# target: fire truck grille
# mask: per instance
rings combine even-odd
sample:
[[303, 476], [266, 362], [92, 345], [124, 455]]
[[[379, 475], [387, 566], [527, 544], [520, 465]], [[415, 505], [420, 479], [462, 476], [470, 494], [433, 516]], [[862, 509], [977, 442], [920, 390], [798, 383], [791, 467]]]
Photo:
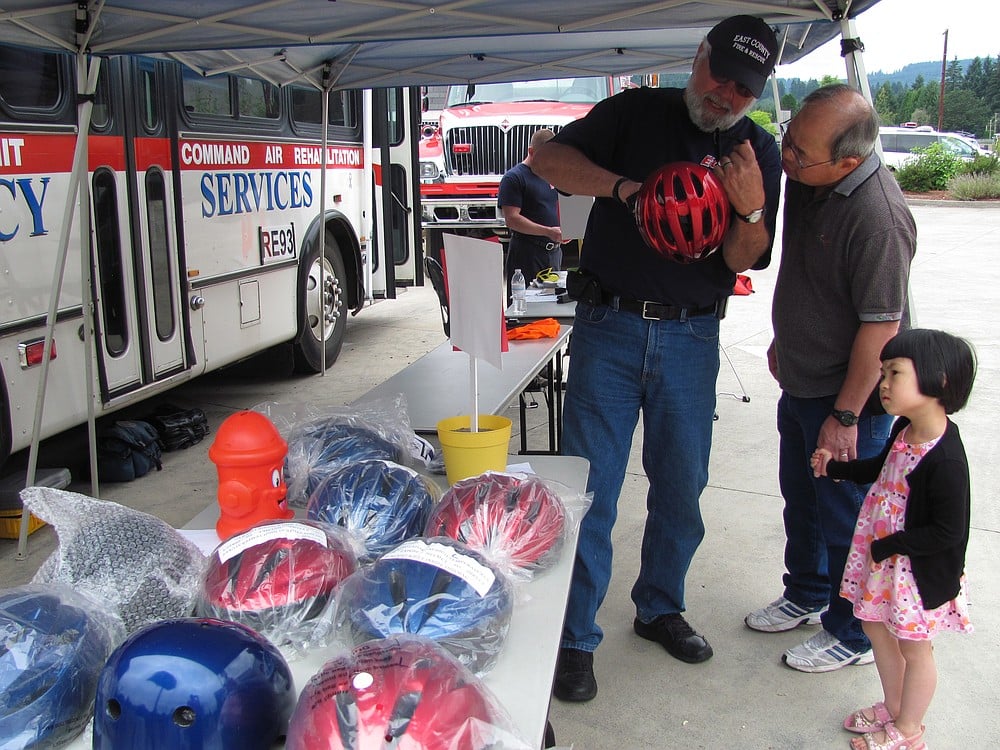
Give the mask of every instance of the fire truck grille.
[[445, 152], [448, 172], [455, 176], [486, 175], [501, 176], [510, 168], [525, 158], [530, 138], [536, 130], [547, 127], [558, 133], [561, 127], [553, 125], [534, 124], [515, 126], [505, 133], [497, 126], [457, 127], [446, 133]]

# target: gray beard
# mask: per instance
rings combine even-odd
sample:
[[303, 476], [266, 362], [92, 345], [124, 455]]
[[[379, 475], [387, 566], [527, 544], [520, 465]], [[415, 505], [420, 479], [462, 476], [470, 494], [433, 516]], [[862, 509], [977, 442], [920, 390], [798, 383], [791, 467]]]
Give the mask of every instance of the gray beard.
[[689, 113], [690, 118], [697, 128], [707, 133], [727, 130], [739, 122], [755, 103], [756, 99], [752, 100], [743, 110], [720, 115], [707, 111], [702, 97], [693, 92], [690, 81], [685, 88], [683, 97]]

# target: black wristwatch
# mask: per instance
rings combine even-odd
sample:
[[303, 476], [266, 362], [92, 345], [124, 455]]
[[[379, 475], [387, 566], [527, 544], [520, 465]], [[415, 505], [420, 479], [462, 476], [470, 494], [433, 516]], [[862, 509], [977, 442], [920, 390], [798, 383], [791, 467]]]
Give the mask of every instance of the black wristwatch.
[[844, 426], [849, 427], [857, 425], [859, 421], [859, 416], [849, 410], [841, 410], [833, 409], [832, 414], [833, 417]]

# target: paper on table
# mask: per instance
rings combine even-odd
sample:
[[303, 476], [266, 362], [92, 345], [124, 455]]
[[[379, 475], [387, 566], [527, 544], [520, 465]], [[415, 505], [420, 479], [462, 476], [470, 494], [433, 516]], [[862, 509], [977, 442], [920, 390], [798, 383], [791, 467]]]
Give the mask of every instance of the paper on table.
[[448, 282], [450, 325], [450, 336], [453, 344], [473, 357], [486, 361], [501, 370], [501, 352], [506, 350], [504, 316], [503, 262], [501, 244], [493, 242], [445, 233], [443, 238]]
[[592, 196], [579, 196], [575, 195], [567, 196], [559, 194], [558, 199], [560, 228], [563, 240], [582, 239], [584, 236], [589, 216], [594, 200]]

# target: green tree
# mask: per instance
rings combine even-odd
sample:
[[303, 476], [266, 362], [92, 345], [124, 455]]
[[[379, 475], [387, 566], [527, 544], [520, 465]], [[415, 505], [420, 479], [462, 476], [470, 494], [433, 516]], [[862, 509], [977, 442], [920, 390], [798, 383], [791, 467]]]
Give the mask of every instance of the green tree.
[[[926, 109], [919, 108], [914, 110], [910, 116], [908, 121], [916, 122], [919, 125], [928, 125], [932, 124], [932, 116]], [[933, 119], [936, 124], [936, 114]]]
[[945, 76], [945, 82], [946, 90], [951, 89], [960, 89], [965, 87], [965, 76], [960, 62], [956, 56], [946, 67]]
[[882, 123], [888, 125], [894, 124], [899, 121], [897, 110], [896, 98], [893, 94], [890, 86], [886, 83], [879, 88], [876, 94], [874, 104], [876, 110]]
[[946, 91], [943, 124], [943, 129], [951, 131], [965, 131], [979, 134], [985, 132], [990, 114], [984, 101], [975, 95], [972, 91], [965, 89]]
[[795, 96], [789, 93], [782, 96], [780, 100], [781, 109], [788, 111], [794, 116], [799, 111], [799, 103]]
[[982, 59], [977, 56], [971, 62], [965, 73], [965, 77], [964, 88], [970, 91], [978, 97], [983, 98], [986, 92], [987, 80], [984, 71]]
[[756, 109], [748, 114], [749, 119], [750, 119], [776, 137], [779, 131], [772, 119], [772, 113], [765, 110]]

